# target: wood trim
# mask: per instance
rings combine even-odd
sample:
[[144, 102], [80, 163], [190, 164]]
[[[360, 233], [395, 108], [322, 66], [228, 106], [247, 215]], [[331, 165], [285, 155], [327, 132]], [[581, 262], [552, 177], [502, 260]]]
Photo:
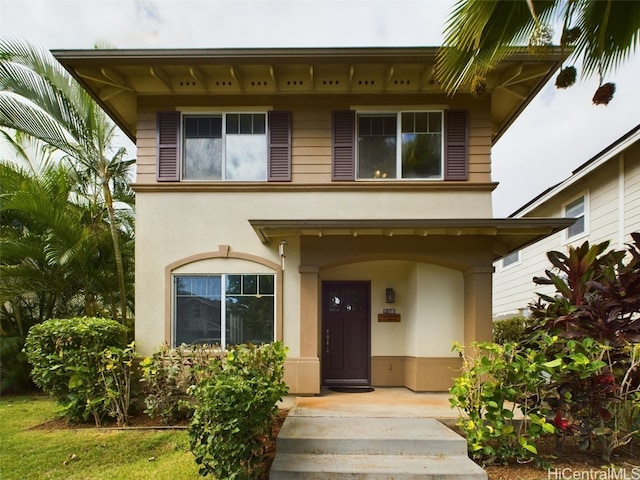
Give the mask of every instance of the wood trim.
[[458, 190], [465, 191], [493, 191], [498, 186], [498, 182], [480, 183], [472, 183], [461, 181], [425, 181], [421, 182], [411, 181], [354, 181], [346, 182], [299, 184], [256, 182], [184, 182], [168, 184], [131, 184], [135, 192], [255, 192], [305, 192], [372, 191], [382, 192], [391, 191], [432, 191], [445, 190], [450, 192]]

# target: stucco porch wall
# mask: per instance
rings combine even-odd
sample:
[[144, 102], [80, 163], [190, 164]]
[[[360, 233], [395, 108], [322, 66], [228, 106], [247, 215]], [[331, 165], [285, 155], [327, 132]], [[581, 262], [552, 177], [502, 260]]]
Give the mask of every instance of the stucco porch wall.
[[[456, 357], [451, 351], [452, 341], [463, 343], [464, 339], [464, 281], [462, 273], [451, 269], [435, 265], [405, 261], [382, 260], [356, 263], [323, 270], [320, 274], [320, 280], [358, 280], [371, 282], [371, 357], [393, 355], [421, 357]], [[378, 316], [386, 308], [392, 308], [401, 316], [400, 322], [380, 322]], [[393, 288], [396, 293], [396, 301], [392, 305], [385, 302], [385, 288]]]
[[371, 358], [372, 380], [372, 385], [379, 387], [397, 387], [401, 386], [409, 388], [414, 391], [447, 391], [453, 384], [453, 378], [459, 375], [462, 362], [458, 357], [435, 358], [400, 356], [375, 356]]

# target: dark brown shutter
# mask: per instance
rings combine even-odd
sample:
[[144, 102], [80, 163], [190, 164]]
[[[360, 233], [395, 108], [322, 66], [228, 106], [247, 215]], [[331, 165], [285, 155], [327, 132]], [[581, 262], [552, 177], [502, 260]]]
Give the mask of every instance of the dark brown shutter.
[[170, 112], [158, 112], [157, 117], [157, 181], [161, 182], [166, 181], [179, 181], [179, 133], [180, 113], [172, 111]]
[[468, 144], [467, 121], [467, 111], [450, 110], [445, 112], [445, 172], [444, 179], [452, 181], [463, 181], [468, 179]]
[[291, 181], [291, 113], [287, 111], [268, 111], [269, 142], [268, 173], [268, 181], [275, 182]]
[[351, 181], [355, 180], [355, 112], [350, 110], [348, 111], [334, 111], [332, 119], [332, 180], [337, 181]]

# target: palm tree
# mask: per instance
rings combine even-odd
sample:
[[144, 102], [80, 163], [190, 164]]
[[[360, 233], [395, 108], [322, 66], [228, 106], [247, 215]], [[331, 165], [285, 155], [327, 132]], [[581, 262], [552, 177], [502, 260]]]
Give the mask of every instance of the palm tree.
[[[86, 178], [81, 178], [74, 166], [58, 155], [58, 151], [29, 136], [16, 132], [12, 135], [0, 129], [0, 138], [3, 142], [0, 166], [0, 391], [28, 386], [30, 368], [22, 350], [30, 327], [49, 318], [68, 318], [87, 315], [119, 317], [119, 282], [113, 265], [114, 256], [106, 210], [95, 198], [95, 188], [86, 187]], [[119, 217], [119, 232], [123, 253], [126, 286], [133, 285], [133, 228], [123, 219]], [[120, 197], [114, 188], [114, 198]], [[132, 305], [131, 293], [128, 305]]]
[[[614, 83], [603, 83], [605, 76], [622, 64], [637, 47], [640, 39], [640, 3], [636, 0], [459, 0], [454, 6], [446, 25], [444, 45], [439, 52], [436, 67], [436, 77], [449, 94], [454, 94], [462, 85], [471, 84], [472, 91], [482, 92], [486, 74], [520, 46], [527, 45], [533, 54], [541, 54], [551, 45], [552, 35], [551, 24], [561, 21], [562, 29], [560, 47], [570, 53], [569, 60], [582, 60], [582, 74], [585, 78], [597, 73], [601, 83], [592, 101], [597, 104], [608, 104], [615, 91]], [[560, 88], [565, 88], [575, 83], [576, 69], [572, 65], [561, 70], [555, 84]]]
[[87, 187], [85, 196], [91, 193], [98, 204], [103, 206], [107, 213], [119, 289], [121, 322], [126, 323], [127, 315], [127, 288], [121, 248], [119, 228], [124, 225], [118, 221], [128, 217], [117, 212], [114, 203], [114, 193], [120, 197], [116, 199], [132, 207], [133, 195], [126, 181], [133, 160], [126, 160], [126, 149], [113, 149], [116, 126], [95, 102], [59, 64], [49, 52], [21, 41], [0, 40], [0, 125], [26, 134], [38, 139], [60, 151], [75, 168], [76, 173]]

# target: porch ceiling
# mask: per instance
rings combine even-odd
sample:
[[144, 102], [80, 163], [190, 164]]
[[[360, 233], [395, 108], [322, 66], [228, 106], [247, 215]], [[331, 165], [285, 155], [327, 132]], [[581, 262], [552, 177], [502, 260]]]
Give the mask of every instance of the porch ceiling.
[[409, 219], [351, 220], [347, 219], [333, 220], [285, 220], [281, 219], [267, 220], [248, 220], [262, 243], [266, 244], [292, 236], [349, 236], [353, 237], [364, 236], [416, 236], [420, 237], [435, 236], [476, 236], [492, 237], [494, 246], [494, 261], [510, 253], [566, 228], [576, 221], [572, 218], [508, 218], [490, 219]]
[[[171, 101], [161, 100], [166, 106], [177, 101], [214, 105], [216, 97], [260, 95], [340, 94], [445, 94], [434, 78], [434, 68], [438, 47], [402, 47], [380, 48], [362, 48], [157, 49], [139, 50], [59, 50], [52, 53], [107, 112], [131, 139], [135, 140], [137, 129], [137, 105], [141, 97], [173, 97]], [[563, 56], [559, 49], [550, 49], [545, 59], [533, 57], [524, 48], [500, 63], [486, 78], [487, 94], [491, 97], [493, 142], [497, 140], [559, 67]], [[468, 84], [459, 90], [459, 94], [469, 94], [471, 88]]]

